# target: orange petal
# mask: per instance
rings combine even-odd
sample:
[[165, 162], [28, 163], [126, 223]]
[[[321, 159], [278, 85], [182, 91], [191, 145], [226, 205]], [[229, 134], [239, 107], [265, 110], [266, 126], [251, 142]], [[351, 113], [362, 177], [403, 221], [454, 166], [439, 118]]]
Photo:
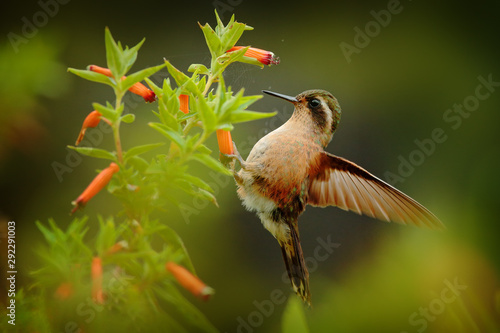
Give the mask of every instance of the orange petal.
[[102, 286], [102, 279], [103, 281], [102, 274], [103, 276], [102, 261], [100, 257], [94, 257], [91, 264], [91, 268], [92, 290], [92, 298], [95, 303], [102, 304], [104, 303], [104, 300]]
[[166, 264], [166, 268], [186, 290], [190, 291], [193, 295], [204, 300], [208, 300], [213, 293], [214, 293], [213, 289], [209, 287], [198, 278], [185, 268], [173, 262], [169, 262]]
[[233, 144], [231, 136], [230, 131], [226, 130], [222, 130], [218, 129], [220, 130], [216, 130], [217, 139], [220, 152], [227, 155], [232, 155], [234, 152], [233, 148]]
[[55, 297], [61, 300], [64, 300], [69, 298], [73, 293], [73, 288], [72, 284], [68, 282], [63, 282], [65, 283], [61, 283], [55, 292]]
[[93, 197], [108, 184], [112, 177], [114, 173], [119, 172], [119, 167], [116, 163], [112, 162], [108, 167], [100, 172], [92, 181], [88, 186], [82, 193], [73, 203], [75, 206], [71, 212], [72, 214], [81, 207], [82, 207]]
[[94, 110], [88, 114], [84, 121], [80, 132], [76, 142], [77, 146], [83, 139], [87, 128], [92, 128], [96, 127], [99, 123], [102, 115], [97, 111]]
[[[251, 47], [245, 52], [244, 56], [254, 58], [260, 62], [265, 65], [276, 65], [280, 63], [280, 59], [272, 52], [261, 49]], [[230, 52], [238, 50], [243, 48], [243, 46], [235, 46], [230, 49], [226, 52]]]
[[136, 82], [130, 89], [129, 87], [129, 91], [143, 97], [145, 101], [151, 103], [155, 101], [156, 99], [156, 95], [153, 91], [149, 89], [143, 84], [139, 82]]
[[181, 111], [186, 114], [189, 113], [189, 95], [181, 94], [180, 96], [179, 94], [179, 98], [180, 108], [179, 106], [180, 111]]
[[[145, 85], [139, 82], [136, 82], [130, 89], [129, 87], [129, 91], [138, 95], [142, 96], [145, 100], [147, 102], [153, 102], [156, 100], [156, 96], [154, 92], [146, 87]], [[112, 73], [109, 69], [94, 65], [89, 65], [88, 70], [103, 74], [109, 77], [112, 77]], [[123, 80], [127, 77], [123, 75], [122, 80]]]
[[128, 244], [127, 241], [123, 240], [116, 243], [110, 248], [106, 251], [106, 255], [110, 255], [116, 253], [120, 251], [128, 248]]

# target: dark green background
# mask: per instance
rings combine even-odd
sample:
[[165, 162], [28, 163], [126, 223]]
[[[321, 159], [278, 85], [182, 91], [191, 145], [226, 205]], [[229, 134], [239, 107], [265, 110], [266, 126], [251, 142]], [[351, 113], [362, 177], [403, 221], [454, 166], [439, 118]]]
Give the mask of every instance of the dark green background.
[[[309, 208], [299, 222], [305, 257], [314, 258], [319, 237], [341, 245], [310, 272], [314, 309], [305, 311], [312, 331], [336, 329], [340, 332], [418, 331], [425, 323], [411, 324], [408, 317], [437, 298], [446, 286], [457, 277], [468, 288], [425, 328], [428, 332], [449, 330], [447, 318], [455, 313], [460, 325], [485, 326], [481, 312], [488, 318], [498, 318], [498, 306], [500, 257], [497, 244], [499, 160], [498, 140], [500, 87], [479, 103], [478, 108], [454, 128], [442, 118], [446, 111], [474, 95], [481, 76], [500, 83], [499, 2], [489, 1], [439, 4], [429, 1], [401, 1], [400, 11], [347, 62], [339, 45], [343, 42], [354, 45], [355, 26], [364, 31], [367, 23], [375, 20], [371, 13], [387, 9], [387, 0], [359, 3], [332, 1], [277, 2], [241, 0], [220, 10], [224, 22], [234, 13], [237, 19], [256, 28], [244, 35], [240, 43], [274, 51], [281, 59], [281, 65], [263, 69], [239, 63], [228, 69], [225, 81], [236, 89], [245, 87], [248, 94], [259, 94], [263, 88], [293, 95], [315, 87], [333, 92], [343, 108], [341, 126], [327, 150], [357, 163], [385, 180], [388, 171], [397, 175], [401, 160], [419, 155], [415, 140], [426, 141], [440, 127], [446, 137], [397, 187], [431, 209], [448, 227], [444, 233], [384, 223], [333, 208]], [[36, 1], [0, 4], [2, 39], [0, 46], [0, 214], [17, 223], [18, 283], [30, 283], [27, 274], [38, 265], [32, 249], [42, 239], [33, 222], [54, 217], [61, 227], [70, 222], [70, 205], [102, 165], [102, 161], [86, 158], [60, 181], [52, 168], [53, 161], [65, 164], [67, 144], [73, 144], [85, 115], [92, 110], [91, 103], [113, 99], [109, 88], [80, 79], [66, 72], [67, 67], [83, 68], [89, 64], [105, 65], [104, 26], [109, 26], [115, 38], [130, 46], [146, 37], [134, 70], [161, 63], [164, 57], [183, 71], [192, 63], [209, 63], [209, 55], [197, 22], [215, 25], [214, 2], [158, 1], [105, 2], [72, 0], [58, 8], [58, 12], [15, 52], [6, 35], [11, 32], [22, 36], [23, 16], [30, 21], [42, 8]], [[199, 275], [218, 292], [207, 304], [193, 300], [221, 331], [278, 331], [284, 304], [258, 310], [276, 289], [290, 295], [289, 283], [281, 280], [284, 269], [278, 245], [253, 214], [246, 212], [237, 199], [232, 179], [218, 176], [217, 186], [220, 209], [188, 200], [192, 215], [186, 218], [175, 208], [159, 217], [178, 231], [185, 242]], [[245, 158], [256, 140], [286, 120], [293, 112], [292, 105], [267, 96], [251, 107], [259, 111], [279, 110], [278, 118], [236, 126], [233, 137]], [[123, 130], [125, 145], [163, 140], [147, 127], [152, 107], [131, 98], [137, 122]], [[113, 214], [119, 207], [115, 199], [104, 192], [91, 201], [83, 213], [91, 216]], [[109, 134], [99, 147], [112, 147]], [[217, 150], [214, 139], [210, 148]], [[240, 326], [243, 319], [249, 326]]]

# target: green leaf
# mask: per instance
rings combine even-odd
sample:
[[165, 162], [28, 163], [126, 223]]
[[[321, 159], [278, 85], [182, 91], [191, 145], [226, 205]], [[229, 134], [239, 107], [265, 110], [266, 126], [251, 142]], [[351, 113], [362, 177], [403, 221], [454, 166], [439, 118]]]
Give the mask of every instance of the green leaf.
[[[237, 42], [238, 41], [245, 30], [246, 26], [245, 24], [237, 22], [232, 23], [231, 21], [226, 28], [225, 30], [226, 30], [221, 39], [221, 43], [223, 48], [223, 51], [226, 51], [233, 47]], [[232, 19], [233, 21], [234, 19], [234, 15]]]
[[238, 123], [256, 120], [267, 118], [275, 116], [278, 113], [276, 112], [265, 113], [246, 110], [241, 110], [243, 111], [239, 111], [231, 113], [229, 122], [232, 123]]
[[212, 68], [213, 74], [211, 75], [216, 76], [217, 76], [221, 74], [231, 63], [238, 61], [243, 58], [244, 53], [246, 52], [249, 47], [246, 47], [241, 49], [227, 53], [224, 53], [217, 57], [216, 61]]
[[158, 147], [165, 145], [162, 141], [161, 143], [147, 144], [139, 146], [134, 147], [130, 149], [125, 153], [123, 158], [125, 162], [132, 157], [138, 155], [143, 154]]
[[124, 51], [122, 53], [122, 59], [124, 66], [124, 74], [128, 72], [136, 60], [138, 51], [145, 41], [144, 37], [138, 44], [131, 48], [126, 47]]
[[191, 78], [173, 66], [169, 61], [165, 60], [165, 63], [170, 74], [174, 79], [179, 87], [183, 86], [182, 87], [195, 95], [199, 94], [197, 87], [197, 86], [194, 82], [194, 76], [192, 77]]
[[81, 70], [72, 68], [68, 68], [69, 72], [81, 77], [90, 81], [107, 84], [108, 85], [113, 87], [116, 86], [116, 82], [111, 78], [103, 74], [87, 70]]
[[207, 22], [203, 27], [200, 23], [198, 23], [203, 32], [206, 42], [212, 56], [212, 58], [215, 58], [223, 52], [222, 50], [221, 52], [222, 46], [221, 41], [219, 37]]
[[203, 125], [204, 129], [209, 133], [211, 133], [215, 129], [217, 121], [216, 116], [214, 111], [207, 103], [207, 102], [204, 97], [201, 96], [197, 98], [196, 103], [196, 110], [197, 110]]
[[51, 244], [55, 243], [57, 239], [56, 238], [53, 232], [52, 232], [47, 228], [39, 221], [36, 221], [36, 224], [38, 228], [41, 232], [48, 243]]
[[183, 137], [178, 133], [170, 129], [166, 126], [162, 124], [158, 123], [149, 123], [148, 125], [153, 128], [176, 144], [182, 149], [184, 149], [185, 143], [185, 141]]
[[227, 175], [232, 176], [232, 172], [223, 166], [220, 162], [208, 155], [197, 153], [190, 156], [190, 159], [195, 160], [216, 171]]
[[144, 69], [134, 73], [127, 76], [126, 79], [121, 82], [123, 91], [124, 90], [126, 90], [136, 83], [141, 81], [157, 72], [166, 66], [163, 64], [161, 65], [155, 66]]
[[162, 96], [162, 89], [155, 84], [152, 80], [147, 77], [144, 79], [148, 85], [159, 98]]
[[193, 185], [199, 188], [209, 192], [214, 194], [214, 190], [204, 181], [200, 178], [195, 176], [193, 176], [187, 173], [186, 173], [181, 177]]
[[199, 74], [205, 75], [209, 75], [210, 73], [209, 69], [204, 65], [202, 64], [191, 64], [189, 68], [188, 67], [188, 72], [196, 72]]
[[121, 117], [121, 121], [127, 123], [131, 123], [135, 121], [135, 115], [130, 113], [131, 114], [127, 114]]
[[118, 237], [116, 232], [115, 225], [112, 218], [110, 218], [105, 221], [99, 215], [99, 222], [100, 226], [96, 241], [96, 249], [99, 256], [102, 257], [104, 253], [110, 249], [116, 242]]
[[107, 66], [111, 71], [114, 77], [121, 78], [125, 73], [125, 67], [122, 60], [122, 50], [114, 40], [108, 27], [105, 27], [105, 42], [106, 52]]
[[261, 68], [264, 68], [264, 64], [259, 61], [255, 58], [251, 57], [243, 56], [237, 60], [240, 62], [245, 63], [258, 66]]
[[149, 167], [149, 163], [145, 160], [142, 158], [138, 156], [132, 156], [127, 159], [127, 163], [133, 167], [141, 172], [145, 173], [148, 167]]
[[68, 145], [67, 147], [80, 153], [84, 155], [97, 158], [106, 159], [117, 162], [117, 159], [115, 155], [103, 149], [96, 148], [90, 147], [78, 147], [70, 146]]
[[197, 149], [200, 152], [204, 154], [210, 155], [212, 152], [212, 150], [205, 146], [206, 145], [200, 144]]
[[291, 296], [288, 301], [282, 317], [282, 333], [309, 333], [309, 329], [306, 321], [305, 316], [303, 309], [303, 305], [301, 301], [298, 297]]
[[111, 122], [115, 122], [119, 116], [115, 109], [111, 106], [110, 105], [106, 106], [104, 106], [98, 103], [93, 103], [92, 105], [94, 109], [100, 112], [104, 118], [108, 118]]
[[195, 270], [186, 248], [180, 236], [171, 228], [166, 225], [163, 225], [164, 229], [163, 227], [158, 233], [165, 241], [168, 245], [175, 248], [177, 252], [181, 252], [182, 256], [181, 262], [185, 267], [195, 273]]

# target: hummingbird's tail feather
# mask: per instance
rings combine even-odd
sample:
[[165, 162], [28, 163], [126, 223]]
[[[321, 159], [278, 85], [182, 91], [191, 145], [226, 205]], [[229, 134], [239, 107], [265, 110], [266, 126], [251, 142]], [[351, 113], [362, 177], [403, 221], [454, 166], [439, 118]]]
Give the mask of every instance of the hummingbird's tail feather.
[[311, 296], [309, 288], [309, 274], [304, 260], [299, 238], [298, 229], [296, 224], [289, 224], [290, 230], [290, 234], [288, 238], [284, 240], [278, 240], [281, 247], [283, 257], [292, 286], [294, 290], [300, 298], [310, 306], [311, 306]]

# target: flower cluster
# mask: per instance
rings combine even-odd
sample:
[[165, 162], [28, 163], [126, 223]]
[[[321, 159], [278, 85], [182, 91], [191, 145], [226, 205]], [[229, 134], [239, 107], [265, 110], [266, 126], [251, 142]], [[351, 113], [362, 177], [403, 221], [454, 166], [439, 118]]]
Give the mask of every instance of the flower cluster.
[[[172, 306], [189, 303], [176, 290], [179, 285], [201, 300], [208, 300], [215, 291], [196, 276], [191, 260], [178, 234], [166, 224], [164, 219], [151, 218], [152, 212], [165, 210], [168, 200], [179, 205], [178, 190], [193, 197], [217, 204], [214, 187], [204, 179], [188, 172], [193, 161], [222, 174], [232, 175], [223, 156], [236, 154], [230, 132], [235, 124], [270, 117], [276, 114], [251, 111], [246, 108], [263, 96], [245, 94], [242, 88], [238, 93], [225, 85], [223, 73], [227, 66], [235, 62], [242, 62], [259, 66], [279, 64], [279, 59], [271, 52], [246, 46], [235, 46], [243, 32], [252, 28], [231, 18], [225, 27], [217, 16], [217, 26], [214, 30], [207, 24], [201, 27], [212, 57], [210, 68], [200, 64], [193, 64], [188, 68], [189, 75], [179, 70], [166, 60], [163, 64], [131, 72], [143, 41], [130, 48], [114, 40], [107, 28], [105, 33], [107, 67], [90, 65], [85, 69], [69, 68], [70, 72], [90, 81], [106, 85], [114, 90], [115, 101], [103, 104], [93, 103], [91, 111], [84, 119], [73, 149], [81, 154], [107, 160], [106, 165], [72, 203], [71, 215], [84, 208], [104, 187], [122, 202], [123, 212], [105, 220], [99, 216], [99, 229], [94, 239], [95, 248], [86, 245], [88, 238], [84, 238], [87, 230], [86, 218], [75, 217], [70, 227], [64, 232], [51, 222], [52, 231], [38, 223], [51, 249], [69, 249], [62, 254], [64, 261], [49, 269], [39, 271], [40, 277], [47, 272], [62, 270], [61, 278], [51, 292], [57, 302], [73, 301], [82, 294], [82, 286], [86, 288], [85, 295], [97, 305], [104, 305], [105, 310], [125, 308], [132, 304], [147, 304], [147, 313], [162, 311], [162, 304], [167, 303]], [[162, 141], [128, 147], [122, 146], [121, 128], [135, 121], [136, 115], [125, 108], [124, 97], [129, 92], [139, 95], [148, 103], [155, 103], [153, 113], [159, 119], [147, 125], [169, 140], [170, 145], [166, 147]], [[114, 144], [114, 150], [107, 150], [100, 147], [83, 147], [86, 133], [97, 126], [110, 127]], [[196, 318], [193, 322], [199, 330], [211, 331], [211, 325], [195, 307], [185, 306], [182, 311], [186, 318]], [[153, 74], [166, 68], [171, 76], [159, 86], [150, 79]], [[210, 148], [205, 145], [215, 132], [221, 157], [217, 160]], [[165, 150], [151, 158], [141, 156], [161, 146]], [[151, 247], [154, 238], [166, 243], [162, 250]], [[111, 285], [118, 285], [126, 290], [117, 294]], [[80, 330], [92, 331], [85, 323], [79, 323]], [[109, 284], [110, 276], [120, 282]], [[53, 265], [58, 260], [50, 260], [46, 266]], [[78, 267], [78, 272], [71, 271], [72, 267]], [[45, 258], [58, 257], [52, 253]], [[130, 308], [121, 313], [131, 313]], [[129, 301], [128, 296], [139, 302]]]

